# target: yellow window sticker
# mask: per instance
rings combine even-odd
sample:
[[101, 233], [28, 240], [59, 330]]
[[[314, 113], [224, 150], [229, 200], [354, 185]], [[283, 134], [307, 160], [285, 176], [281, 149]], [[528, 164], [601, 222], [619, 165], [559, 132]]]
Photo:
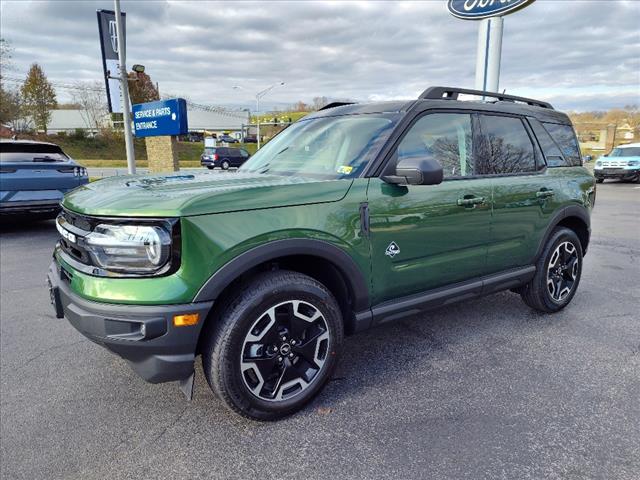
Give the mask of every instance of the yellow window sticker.
[[352, 166], [348, 166], [342, 165], [337, 169], [337, 173], [342, 174], [348, 175], [349, 174], [352, 172], [353, 168]]

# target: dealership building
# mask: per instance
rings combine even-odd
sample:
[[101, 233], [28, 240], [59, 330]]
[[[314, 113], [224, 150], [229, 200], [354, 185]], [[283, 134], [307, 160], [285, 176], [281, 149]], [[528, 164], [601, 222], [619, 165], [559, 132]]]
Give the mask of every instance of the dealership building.
[[[189, 131], [206, 134], [218, 134], [227, 133], [239, 138], [247, 127], [249, 123], [250, 115], [248, 111], [225, 111], [221, 109], [209, 110], [190, 108], [188, 112], [188, 123]], [[90, 136], [97, 133], [98, 128], [108, 128], [110, 124], [109, 116], [105, 115], [99, 122], [97, 127], [84, 110], [76, 109], [57, 109], [51, 111], [51, 116], [47, 126], [48, 133], [55, 134], [61, 132], [72, 133], [78, 130], [84, 131]]]

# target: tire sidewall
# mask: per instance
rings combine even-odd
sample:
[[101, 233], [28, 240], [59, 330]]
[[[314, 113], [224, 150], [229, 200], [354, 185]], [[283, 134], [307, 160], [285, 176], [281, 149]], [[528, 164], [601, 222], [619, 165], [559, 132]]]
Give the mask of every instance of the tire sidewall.
[[[576, 234], [571, 230], [565, 228], [561, 228], [556, 231], [549, 240], [539, 263], [540, 273], [539, 280], [540, 284], [539, 286], [543, 296], [542, 301], [550, 310], [557, 311], [565, 307], [569, 304], [576, 293], [580, 283], [583, 265], [583, 253], [581, 244]], [[577, 277], [571, 291], [567, 297], [559, 302], [552, 298], [547, 286], [547, 270], [552, 256], [558, 246], [567, 241], [571, 243], [576, 249], [578, 256], [578, 268]]]
[[[229, 369], [221, 375], [225, 382], [225, 388], [237, 405], [254, 416], [283, 415], [297, 410], [313, 398], [330, 378], [336, 366], [343, 337], [341, 315], [336, 302], [330, 294], [312, 284], [291, 285], [262, 289], [252, 294], [250, 298], [240, 304], [230, 312], [235, 325], [227, 334], [226, 351], [221, 353], [227, 361], [220, 362], [219, 367]], [[307, 389], [290, 399], [279, 401], [266, 401], [255, 396], [244, 383], [241, 368], [241, 355], [246, 334], [258, 318], [270, 307], [290, 300], [301, 300], [309, 303], [320, 310], [326, 320], [329, 331], [329, 349], [327, 358], [323, 366]]]

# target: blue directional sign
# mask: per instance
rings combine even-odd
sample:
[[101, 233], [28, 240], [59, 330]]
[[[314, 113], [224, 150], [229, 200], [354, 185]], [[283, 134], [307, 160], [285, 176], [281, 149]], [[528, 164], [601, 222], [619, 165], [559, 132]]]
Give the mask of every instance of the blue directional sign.
[[448, 5], [449, 12], [453, 15], [461, 19], [476, 20], [498, 16], [503, 16], [525, 7], [532, 3], [535, 0], [449, 0]]
[[179, 98], [132, 105], [135, 136], [139, 137], [160, 136], [171, 136], [184, 134], [188, 133], [186, 100]]

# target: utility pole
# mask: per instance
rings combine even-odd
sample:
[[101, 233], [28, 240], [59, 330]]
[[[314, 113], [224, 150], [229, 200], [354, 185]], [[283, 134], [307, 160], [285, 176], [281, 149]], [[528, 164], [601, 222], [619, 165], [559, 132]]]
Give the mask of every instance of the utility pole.
[[128, 174], [136, 174], [135, 157], [133, 139], [131, 128], [131, 109], [128, 84], [128, 77], [126, 67], [126, 47], [123, 34], [123, 29], [120, 6], [120, 0], [114, 0], [114, 6], [116, 25], [117, 42], [118, 46], [119, 78], [121, 86], [123, 109], [123, 115], [125, 142], [127, 160]]

